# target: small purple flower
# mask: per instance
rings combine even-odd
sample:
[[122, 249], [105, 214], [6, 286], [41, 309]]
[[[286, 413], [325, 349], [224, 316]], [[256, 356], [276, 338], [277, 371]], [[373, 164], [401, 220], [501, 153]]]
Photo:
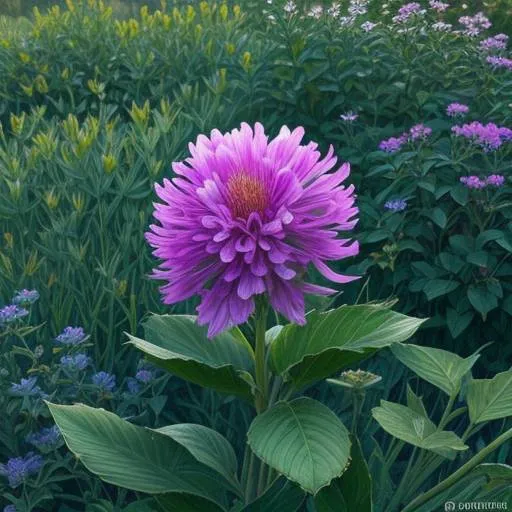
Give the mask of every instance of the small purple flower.
[[93, 384], [99, 387], [103, 391], [109, 391], [109, 392], [113, 391], [116, 385], [116, 379], [115, 375], [102, 371], [100, 371], [92, 376], [92, 380]]
[[443, 12], [447, 10], [449, 6], [449, 4], [436, 0], [430, 0], [429, 3], [430, 8], [438, 12]]
[[141, 387], [139, 382], [136, 379], [129, 377], [126, 382], [129, 394], [137, 394], [141, 391]]
[[11, 504], [4, 507], [3, 512], [17, 512], [15, 505]]
[[462, 177], [460, 178], [460, 182], [464, 184], [467, 188], [472, 189], [481, 189], [485, 188], [487, 184], [486, 181], [482, 180], [477, 176], [471, 175], [473, 176]]
[[31, 452], [29, 452], [23, 457], [10, 458], [6, 464], [0, 464], [0, 475], [7, 477], [10, 488], [15, 488], [22, 484], [31, 475], [37, 474], [45, 462], [42, 457]]
[[504, 185], [505, 183], [505, 177], [502, 175], [493, 174], [493, 175], [488, 176], [486, 180], [487, 185], [493, 186], [496, 187], [500, 187]]
[[9, 324], [15, 322], [15, 321], [28, 315], [30, 313], [26, 309], [14, 304], [11, 305], [8, 305], [0, 309], [0, 326], [4, 324]]
[[397, 15], [392, 18], [395, 23], [403, 23], [407, 21], [411, 16], [424, 14], [426, 11], [422, 9], [420, 4], [416, 2], [412, 2], [402, 6], [398, 11]]
[[394, 153], [400, 150], [403, 144], [407, 142], [408, 134], [404, 134], [399, 137], [392, 137], [388, 139], [381, 141], [379, 145], [379, 149], [386, 152], [390, 153]]
[[440, 32], [450, 32], [452, 29], [452, 24], [440, 21], [440, 22], [433, 23], [431, 28], [435, 31]]
[[364, 32], [371, 32], [377, 25], [377, 23], [369, 22], [371, 21], [367, 21], [363, 23], [362, 23], [360, 27]]
[[488, 18], [487, 19], [481, 11], [472, 17], [468, 16], [464, 16], [459, 19], [459, 23], [465, 26], [465, 31], [464, 29], [463, 34], [473, 37], [479, 35], [482, 31], [487, 29], [491, 27], [492, 25]]
[[469, 108], [467, 105], [459, 103], [452, 103], [447, 106], [446, 111], [447, 115], [451, 117], [462, 117], [469, 113]]
[[42, 428], [40, 431], [29, 434], [26, 438], [26, 441], [34, 446], [41, 451], [45, 453], [51, 451], [56, 448], [60, 444], [61, 440], [61, 434], [59, 428], [55, 425], [48, 428]]
[[349, 111], [345, 113], [340, 115], [340, 119], [341, 119], [346, 122], [350, 123], [358, 119], [358, 114], [352, 111]]
[[431, 135], [432, 131], [432, 129], [422, 124], [419, 124], [412, 127], [409, 132], [410, 138], [412, 140], [425, 139]]
[[504, 68], [508, 70], [512, 70], [512, 59], [503, 57], [492, 56], [488, 56], [486, 60], [489, 64], [495, 68]]
[[406, 200], [402, 199], [394, 199], [396, 200], [391, 200], [386, 202], [384, 206], [386, 209], [395, 212], [403, 211], [407, 208], [407, 204]]
[[84, 353], [78, 353], [74, 355], [66, 355], [60, 358], [60, 363], [62, 368], [68, 371], [72, 372], [81, 371], [85, 369], [90, 363], [90, 358]]
[[154, 377], [153, 373], [149, 370], [145, 369], [141, 369], [136, 373], [135, 378], [139, 381], [146, 384], [152, 381]]
[[26, 379], [21, 379], [20, 383], [12, 383], [10, 390], [11, 394], [18, 396], [35, 396], [44, 397], [47, 395], [42, 392], [40, 387], [36, 385], [37, 377], [30, 377]]
[[84, 342], [88, 338], [84, 331], [83, 327], [77, 327], [67, 326], [55, 339], [55, 341], [63, 345], [69, 345], [73, 346], [78, 345]]
[[470, 140], [475, 144], [483, 148], [485, 152], [496, 150], [506, 141], [512, 140], [512, 130], [505, 127], [500, 127], [493, 123], [489, 123], [485, 125], [477, 121], [460, 126], [458, 125], [452, 127], [452, 131], [455, 135], [464, 137]]
[[501, 50], [506, 49], [509, 37], [505, 34], [498, 34], [498, 35], [491, 37], [485, 39], [480, 42], [480, 48], [483, 50], [495, 50], [493, 49]]
[[16, 292], [12, 300], [13, 304], [20, 305], [29, 305], [34, 303], [38, 300], [40, 296], [38, 290], [32, 290], [25, 289]]

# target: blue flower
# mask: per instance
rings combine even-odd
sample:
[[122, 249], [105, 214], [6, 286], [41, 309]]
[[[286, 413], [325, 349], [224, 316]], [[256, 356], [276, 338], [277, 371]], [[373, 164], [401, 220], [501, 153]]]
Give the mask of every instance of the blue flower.
[[38, 290], [32, 290], [25, 289], [16, 292], [12, 300], [13, 304], [28, 305], [35, 303], [40, 297]]
[[102, 391], [113, 391], [116, 385], [116, 376], [103, 371], [100, 371], [92, 376], [92, 380], [93, 384], [101, 388]]
[[154, 377], [153, 373], [149, 370], [145, 369], [141, 369], [136, 373], [135, 378], [139, 381], [146, 384], [152, 381]]
[[26, 441], [34, 446], [43, 452], [48, 452], [59, 446], [61, 439], [61, 434], [59, 428], [55, 425], [48, 428], [44, 428], [39, 431], [30, 434], [26, 436]]
[[21, 379], [20, 383], [12, 383], [10, 388], [10, 392], [15, 395], [22, 396], [35, 396], [46, 397], [47, 395], [43, 393], [40, 387], [36, 385], [37, 377], [31, 377], [26, 379]]
[[396, 212], [405, 210], [407, 208], [407, 204], [406, 200], [402, 199], [397, 199], [395, 200], [391, 200], [386, 202], [384, 206], [388, 210]]
[[4, 507], [3, 512], [17, 512], [15, 505], [11, 504]]
[[0, 464], [0, 475], [7, 477], [10, 488], [16, 488], [26, 480], [30, 476], [38, 473], [44, 463], [43, 458], [39, 455], [34, 454], [33, 452], [29, 452], [23, 457], [10, 458], [6, 464]]
[[134, 395], [139, 393], [141, 389], [140, 383], [139, 383], [136, 379], [129, 377], [126, 382], [128, 390], [129, 393]]
[[78, 353], [74, 355], [66, 355], [61, 357], [60, 362], [61, 367], [66, 370], [72, 372], [80, 371], [85, 369], [90, 363], [90, 358], [84, 353]]
[[15, 304], [11, 304], [13, 305], [8, 305], [0, 309], [0, 325], [5, 324], [11, 323], [15, 321], [20, 318], [27, 316], [30, 313], [24, 308], [20, 307]]
[[82, 327], [77, 327], [67, 326], [55, 339], [59, 344], [66, 345], [78, 345], [85, 341], [87, 337]]

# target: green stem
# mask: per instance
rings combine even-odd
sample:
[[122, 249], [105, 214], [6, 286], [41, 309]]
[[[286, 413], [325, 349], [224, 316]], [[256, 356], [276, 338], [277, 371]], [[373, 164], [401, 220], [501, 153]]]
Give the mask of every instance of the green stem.
[[446, 425], [448, 423], [448, 419], [450, 415], [454, 405], [456, 398], [457, 395], [454, 393], [449, 399], [448, 403], [440, 421], [438, 428], [438, 430], [442, 430]]
[[402, 512], [409, 512], [415, 510], [428, 501], [455, 484], [487, 457], [487, 456], [504, 443], [512, 438], [512, 429], [510, 429], [498, 437], [486, 447], [479, 452], [465, 464], [443, 481], [425, 493], [419, 496], [405, 507]]
[[266, 323], [267, 319], [268, 305], [265, 300], [257, 300], [255, 320], [256, 320], [255, 331], [255, 366], [257, 393], [255, 404], [258, 415], [265, 410], [267, 404], [268, 394], [268, 386], [265, 356], [266, 348], [265, 343]]

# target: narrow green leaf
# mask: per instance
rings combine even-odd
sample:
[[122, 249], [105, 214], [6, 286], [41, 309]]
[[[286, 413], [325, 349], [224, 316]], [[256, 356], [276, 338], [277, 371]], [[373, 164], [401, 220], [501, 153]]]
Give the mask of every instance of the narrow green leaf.
[[395, 357], [419, 376], [442, 390], [450, 396], [456, 395], [460, 390], [462, 379], [470, 370], [479, 357], [478, 353], [465, 359], [457, 355], [447, 351], [430, 347], [424, 347], [411, 344], [407, 345], [395, 344], [391, 349]]
[[297, 512], [304, 501], [305, 495], [303, 491], [299, 486], [284, 478], [280, 478], [261, 496], [241, 510], [244, 512], [267, 512], [271, 511], [288, 512]]
[[248, 433], [248, 441], [251, 448], [259, 458], [292, 481], [298, 483], [306, 492], [314, 494], [344, 472], [347, 466], [350, 450], [350, 441], [348, 431], [335, 414], [323, 404], [309, 398], [300, 398], [289, 402], [280, 402], [254, 419]]

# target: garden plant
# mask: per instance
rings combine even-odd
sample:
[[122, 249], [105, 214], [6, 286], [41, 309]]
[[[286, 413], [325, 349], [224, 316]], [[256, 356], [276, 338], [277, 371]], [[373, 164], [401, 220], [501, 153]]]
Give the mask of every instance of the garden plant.
[[445, 511], [445, 507], [491, 502], [494, 511], [512, 506], [512, 60], [508, 3], [342, 1], [153, 2], [133, 15], [134, 3], [70, 0], [0, 20], [0, 510], [5, 512], [336, 511]]

